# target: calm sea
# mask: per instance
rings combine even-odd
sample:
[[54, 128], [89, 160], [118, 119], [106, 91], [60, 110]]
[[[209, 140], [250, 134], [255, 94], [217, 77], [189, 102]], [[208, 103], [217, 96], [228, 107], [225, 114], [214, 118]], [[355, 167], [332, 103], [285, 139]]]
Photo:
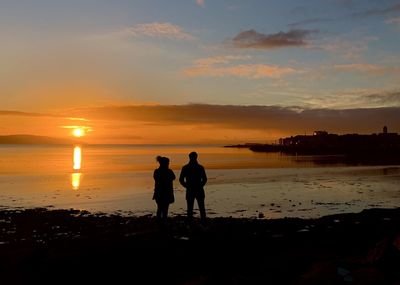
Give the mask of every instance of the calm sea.
[[[155, 145], [137, 146], [132, 145], [66, 146], [28, 146], [2, 145], [0, 149], [0, 207], [5, 208], [51, 207], [67, 209], [71, 208], [99, 212], [141, 215], [154, 213], [155, 204], [152, 200], [153, 183], [152, 172], [158, 165], [155, 160], [156, 155], [168, 156], [171, 160], [171, 167], [178, 177], [181, 168], [187, 161], [187, 154], [192, 151], [198, 151], [200, 163], [205, 166], [209, 179], [206, 189], [206, 205], [209, 216], [258, 217], [261, 212], [267, 218], [290, 217], [318, 217], [323, 215], [348, 212], [358, 212], [363, 209], [375, 207], [398, 207], [400, 203], [400, 165], [385, 166], [345, 165], [338, 157], [326, 156], [286, 156], [275, 153], [269, 154], [252, 152], [246, 149], [224, 148], [220, 146], [159, 146]], [[184, 190], [176, 180], [174, 184], [176, 201], [170, 208], [171, 214], [185, 214]]]

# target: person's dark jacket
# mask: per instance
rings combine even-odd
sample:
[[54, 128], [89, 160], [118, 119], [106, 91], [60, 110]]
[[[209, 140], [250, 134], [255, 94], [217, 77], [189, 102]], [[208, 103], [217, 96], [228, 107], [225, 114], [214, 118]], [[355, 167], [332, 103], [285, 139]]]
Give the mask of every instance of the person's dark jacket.
[[204, 167], [196, 162], [190, 162], [186, 165], [182, 167], [179, 180], [181, 184], [187, 189], [186, 195], [193, 195], [199, 198], [204, 198], [205, 194], [204, 191], [204, 187], [207, 182], [207, 178], [206, 173]]
[[173, 171], [171, 169], [167, 168], [159, 168], [154, 171], [153, 177], [155, 181], [155, 185], [153, 199], [158, 203], [173, 203], [174, 201], [173, 184], [173, 180], [175, 180], [175, 175]]

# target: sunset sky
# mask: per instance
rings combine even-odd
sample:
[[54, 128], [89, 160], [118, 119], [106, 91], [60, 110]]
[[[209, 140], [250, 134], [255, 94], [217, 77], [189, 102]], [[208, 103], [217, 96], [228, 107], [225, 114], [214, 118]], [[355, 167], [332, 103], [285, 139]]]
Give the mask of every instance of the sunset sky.
[[0, 99], [0, 135], [27, 134], [72, 138], [72, 129], [82, 127], [86, 133], [83, 140], [93, 143], [214, 143], [260, 141], [272, 141], [284, 136], [313, 131], [317, 129], [343, 133], [366, 133], [379, 132], [384, 125], [388, 125], [390, 131], [400, 132], [400, 1], [389, 0], [152, 0], [0, 0]]

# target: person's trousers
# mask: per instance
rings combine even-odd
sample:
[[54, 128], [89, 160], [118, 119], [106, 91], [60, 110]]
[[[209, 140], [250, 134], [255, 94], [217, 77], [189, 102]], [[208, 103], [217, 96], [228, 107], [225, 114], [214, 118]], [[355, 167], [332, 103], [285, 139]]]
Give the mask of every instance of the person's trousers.
[[165, 203], [159, 202], [157, 204], [157, 222], [165, 224], [167, 221], [168, 211], [169, 207], [169, 203]]
[[197, 200], [198, 207], [200, 212], [200, 217], [202, 221], [205, 221], [206, 219], [205, 203], [204, 200], [206, 200], [202, 197], [200, 197], [188, 196], [187, 198], [186, 196], [187, 204], [187, 216], [190, 221], [193, 217], [193, 215], [194, 201]]

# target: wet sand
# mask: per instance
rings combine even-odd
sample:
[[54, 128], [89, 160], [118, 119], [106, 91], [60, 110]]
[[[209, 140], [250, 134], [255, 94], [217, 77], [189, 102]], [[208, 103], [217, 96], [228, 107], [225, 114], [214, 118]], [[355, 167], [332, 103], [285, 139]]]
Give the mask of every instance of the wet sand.
[[[103, 146], [81, 146], [80, 170], [74, 168], [75, 146], [24, 146], [2, 145], [0, 149], [0, 205], [9, 208], [28, 208], [52, 206], [56, 209], [67, 209], [71, 208], [96, 212], [118, 213], [124, 215], [146, 215], [154, 212], [155, 204], [152, 198], [154, 185], [153, 170], [159, 166], [155, 159], [158, 154], [171, 158], [171, 166], [178, 178], [182, 166], [187, 162], [187, 154], [194, 150], [198, 151], [201, 163], [206, 167], [208, 178], [206, 189], [206, 206], [210, 217], [254, 218], [261, 213], [268, 219], [289, 217], [316, 218], [332, 214], [358, 212], [370, 208], [392, 208], [400, 205], [400, 196], [398, 185], [400, 178], [400, 165], [349, 165], [331, 156], [287, 156], [276, 153], [255, 153], [246, 149], [233, 149], [216, 146]], [[170, 212], [175, 215], [185, 214], [185, 189], [175, 180], [175, 203], [171, 205]]]
[[400, 284], [400, 208], [394, 209], [369, 209], [356, 214], [342, 214], [313, 219], [288, 218], [284, 219], [215, 218], [209, 219], [206, 226], [201, 226], [197, 221], [191, 226], [187, 225], [183, 216], [171, 217], [165, 230], [159, 228], [153, 216], [131, 217], [112, 215], [92, 214], [85, 211], [36, 209], [0, 211], [0, 272], [2, 284], [86, 283], [91, 284], [107, 282], [111, 284], [127, 283], [136, 284]]
[[[257, 169], [208, 169], [209, 181], [206, 186], [206, 205], [210, 217], [223, 217], [248, 218], [257, 217], [261, 211], [267, 219], [288, 217], [315, 218], [333, 214], [356, 212], [370, 208], [392, 208], [400, 205], [400, 194], [398, 190], [398, 182], [400, 178], [400, 167], [378, 166], [380, 167], [348, 167]], [[131, 215], [142, 215], [154, 213], [155, 204], [152, 199], [154, 183], [151, 172], [124, 173], [99, 175], [83, 174], [81, 188], [74, 190], [69, 188], [70, 176], [24, 175], [9, 176], [0, 174], [0, 205], [10, 208], [28, 208], [53, 206], [58, 209], [67, 209], [72, 208], [94, 212], [98, 211]], [[185, 190], [175, 181], [175, 202], [169, 209], [173, 215], [185, 214]]]

